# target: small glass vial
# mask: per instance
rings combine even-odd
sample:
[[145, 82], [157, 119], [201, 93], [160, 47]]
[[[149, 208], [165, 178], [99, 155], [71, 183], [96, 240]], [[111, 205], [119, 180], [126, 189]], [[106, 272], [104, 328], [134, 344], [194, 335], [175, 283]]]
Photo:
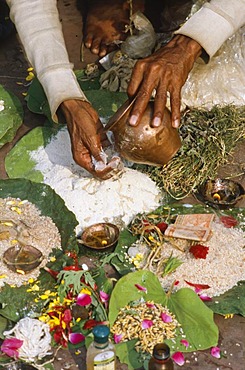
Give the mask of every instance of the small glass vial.
[[108, 327], [104, 325], [99, 325], [93, 328], [94, 341], [93, 341], [88, 348], [86, 358], [87, 370], [92, 370], [96, 369], [103, 370], [116, 370], [116, 359], [115, 348], [113, 344], [109, 340], [109, 335], [110, 331]]
[[150, 359], [148, 367], [148, 370], [173, 370], [174, 368], [173, 362], [170, 356], [170, 349], [168, 345], [164, 343], [160, 343], [154, 346], [152, 358]]

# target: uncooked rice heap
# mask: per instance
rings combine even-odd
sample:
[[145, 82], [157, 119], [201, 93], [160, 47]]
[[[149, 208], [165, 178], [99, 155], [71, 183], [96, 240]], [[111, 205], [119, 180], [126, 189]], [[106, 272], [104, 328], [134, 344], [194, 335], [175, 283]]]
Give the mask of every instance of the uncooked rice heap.
[[20, 243], [23, 245], [29, 245], [35, 247], [44, 255], [40, 265], [32, 271], [25, 274], [21, 274], [11, 271], [1, 258], [0, 261], [0, 287], [7, 283], [7, 284], [19, 286], [26, 282], [31, 278], [35, 279], [39, 274], [40, 268], [46, 265], [49, 255], [54, 248], [61, 248], [61, 238], [58, 229], [50, 217], [42, 216], [40, 210], [33, 204], [27, 200], [22, 200], [8, 197], [10, 198], [0, 198], [0, 243], [1, 257], [6, 250]]
[[146, 212], [150, 211], [158, 207], [161, 198], [159, 189], [153, 181], [147, 175], [135, 170], [129, 168], [125, 168], [121, 176], [104, 181], [93, 178], [88, 172], [76, 164], [72, 157], [70, 140], [67, 128], [63, 128], [57, 133], [46, 147], [39, 147], [39, 149], [31, 153], [31, 158], [37, 163], [34, 169], [41, 172], [44, 178], [43, 182], [53, 188], [63, 199], [68, 209], [74, 213], [79, 223], [76, 230], [78, 236], [84, 228], [98, 222], [112, 222], [122, 227], [126, 226], [137, 213]]
[[[240, 281], [245, 280], [245, 233], [241, 229], [233, 228], [227, 228], [219, 221], [212, 222], [212, 235], [209, 241], [198, 244], [209, 247], [208, 253], [205, 259], [197, 259], [187, 249], [186, 253], [174, 247], [166, 241], [160, 249], [160, 254], [156, 259], [160, 261], [169, 259], [170, 254], [183, 262], [175, 271], [161, 278], [163, 270], [157, 274], [164, 289], [168, 291], [174, 282], [179, 282], [175, 285], [174, 290], [189, 286], [185, 281], [195, 284], [208, 284], [210, 288], [202, 290], [202, 293], [207, 294], [209, 297], [218, 296], [235, 286]], [[142, 269], [150, 249], [140, 243], [130, 248], [128, 252], [130, 257], [135, 256], [137, 252], [144, 256], [138, 267]], [[156, 273], [158, 263], [155, 259], [151, 265], [147, 267], [150, 271]]]

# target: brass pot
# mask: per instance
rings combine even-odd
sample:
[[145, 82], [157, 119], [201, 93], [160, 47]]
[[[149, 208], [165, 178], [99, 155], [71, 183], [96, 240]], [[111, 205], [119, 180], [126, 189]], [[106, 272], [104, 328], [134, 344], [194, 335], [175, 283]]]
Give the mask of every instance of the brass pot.
[[127, 100], [118, 110], [115, 114], [109, 121], [105, 128], [106, 131], [112, 131], [114, 136], [116, 149], [122, 157], [130, 161], [138, 163], [159, 166], [167, 164], [177, 152], [181, 146], [181, 141], [177, 129], [173, 128], [171, 124], [171, 119], [169, 110], [165, 108], [162, 124], [158, 127], [151, 127], [150, 124], [153, 116], [154, 102], [150, 101], [139, 124], [136, 126], [130, 126], [127, 121], [129, 117], [131, 108], [135, 100], [131, 101]]

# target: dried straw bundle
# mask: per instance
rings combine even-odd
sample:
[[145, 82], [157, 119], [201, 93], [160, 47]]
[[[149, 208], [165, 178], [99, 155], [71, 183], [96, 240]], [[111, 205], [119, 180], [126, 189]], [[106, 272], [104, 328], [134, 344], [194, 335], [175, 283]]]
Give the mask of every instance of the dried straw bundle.
[[202, 109], [194, 109], [186, 111], [182, 118], [182, 124], [179, 131], [182, 139], [182, 147], [174, 158], [166, 165], [162, 167], [156, 167], [137, 165], [136, 168], [148, 174], [157, 184], [161, 188], [167, 192], [172, 197], [176, 199], [181, 199], [191, 193], [207, 179], [216, 176], [219, 167], [228, 162], [228, 156], [232, 154], [238, 141], [245, 138], [245, 107], [236, 107], [232, 105], [228, 105], [224, 107], [215, 106], [210, 111]]

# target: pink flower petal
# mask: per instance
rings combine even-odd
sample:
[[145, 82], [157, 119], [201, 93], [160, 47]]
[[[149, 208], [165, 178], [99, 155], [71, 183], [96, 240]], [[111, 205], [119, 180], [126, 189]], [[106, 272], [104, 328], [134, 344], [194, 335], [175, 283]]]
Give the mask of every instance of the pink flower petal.
[[183, 366], [185, 362], [184, 356], [182, 352], [175, 352], [172, 356], [173, 361], [178, 365], [181, 366]]
[[165, 313], [161, 313], [160, 318], [161, 316], [162, 321], [166, 323], [172, 322], [172, 317], [169, 315]]
[[211, 355], [216, 358], [220, 358], [221, 356], [220, 352], [220, 348], [218, 347], [212, 347], [211, 350]]
[[22, 346], [23, 342], [24, 341], [16, 338], [8, 338], [4, 340], [0, 348], [2, 352], [3, 352], [10, 357], [17, 358], [19, 357], [19, 354], [18, 349]]
[[144, 319], [141, 324], [142, 328], [142, 329], [146, 329], [150, 328], [153, 324], [153, 321], [152, 320]]
[[122, 338], [123, 338], [123, 334], [114, 334], [114, 340], [116, 344], [120, 342], [121, 342]]
[[109, 301], [109, 296], [110, 298], [109, 294], [106, 293], [102, 291], [99, 292], [101, 301], [104, 303]]
[[187, 340], [183, 339], [179, 341], [181, 342], [180, 343], [183, 345], [187, 348], [189, 347], [189, 342]]
[[202, 293], [204, 294], [200, 294], [199, 296], [202, 301], [211, 301], [212, 299], [212, 298], [208, 296], [209, 295]]
[[82, 293], [78, 295], [77, 299], [76, 304], [82, 306], [86, 306], [90, 304], [91, 304], [92, 300], [90, 295], [85, 293]]
[[83, 334], [79, 333], [70, 333], [69, 336], [69, 341], [73, 344], [77, 344], [85, 340], [85, 336]]
[[135, 286], [138, 290], [143, 291], [147, 293], [147, 289], [144, 287], [138, 284], [135, 284]]
[[150, 302], [146, 302], [146, 306], [150, 308], [154, 308], [153, 309], [157, 307], [152, 303]]

